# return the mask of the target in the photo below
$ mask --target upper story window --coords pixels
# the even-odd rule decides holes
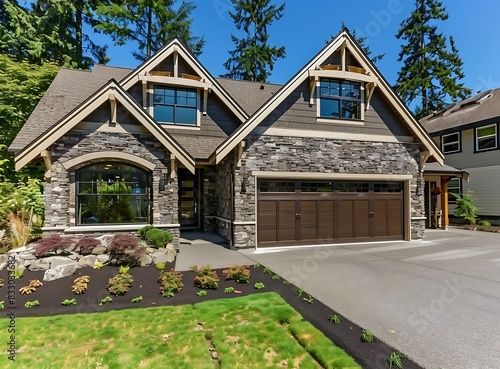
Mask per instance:
[[[460,143],[460,134],[461,133],[458,132],[450,134],[446,135],[443,135],[441,140],[442,144],[442,152],[446,154],[447,153],[451,153],[458,152],[461,150]]]
[[[451,204],[455,204],[456,202],[456,198],[461,195],[461,179],[459,178],[453,178],[448,181],[447,187],[448,191],[448,203]]]
[[[475,132],[476,142],[476,151],[482,151],[494,149],[498,148],[497,141],[498,143],[497,136],[497,125],[493,124],[485,127],[476,128]]]
[[[153,105],[153,114],[155,119],[161,123],[171,123],[183,125],[191,125],[196,126],[198,123],[198,95],[196,89],[186,89],[167,86],[159,86],[154,86]]]
[[[319,95],[320,101],[320,118],[331,118],[355,120],[361,120],[361,106],[362,102],[361,95],[361,84],[356,82],[332,79],[321,79],[320,84],[320,91]]]

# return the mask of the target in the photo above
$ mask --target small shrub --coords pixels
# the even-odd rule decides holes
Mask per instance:
[[[160,292],[166,297],[173,297],[173,294],[181,291],[183,287],[182,279],[183,275],[179,272],[172,269],[171,271],[161,271],[158,280],[160,284]]]
[[[298,288],[297,291],[297,298],[301,297],[301,296],[304,292],[305,291],[301,288]]]
[[[194,281],[194,285],[200,288],[207,289],[218,289],[219,278],[216,272],[212,270],[210,266],[208,265],[199,269],[196,276]]]
[[[118,273],[109,279],[108,291],[112,294],[117,295],[125,295],[130,289],[133,279],[131,275],[126,273],[122,274]]]
[[[4,303],[4,301],[0,301],[0,309],[4,309],[5,308]]]
[[[72,306],[77,304],[76,299],[74,298],[72,299],[66,299],[60,303],[64,306]]]
[[[388,359],[390,369],[392,369],[393,366],[397,368],[402,369],[403,367],[403,358],[404,358],[402,354],[398,352],[392,352],[389,358]]]
[[[284,285],[290,285],[290,282],[289,281],[284,279],[283,282]]]
[[[314,298],[310,295],[307,296],[302,299],[310,304],[312,304],[314,302]]]
[[[280,280],[281,279],[279,275],[275,274],[271,277],[273,281],[274,280]]]
[[[99,269],[100,269],[105,265],[101,262],[96,262],[93,267],[93,268],[98,270]]]
[[[250,277],[251,275],[250,270],[248,265],[235,265],[233,266],[232,266],[228,269],[223,270],[222,274],[224,275],[226,280],[233,280],[237,282],[238,283],[249,283]]]
[[[330,316],[329,321],[334,324],[340,324],[341,322],[341,316],[337,314],[334,314]]]
[[[254,284],[254,288],[259,290],[265,288],[265,285],[261,282],[257,282]]]
[[[130,266],[126,265],[123,265],[119,267],[119,269],[118,273],[121,274],[128,274],[129,270],[130,270]]]
[[[102,299],[101,300],[99,305],[102,305],[113,301],[113,298],[111,296],[107,296]]]
[[[9,225],[10,236],[12,241],[13,248],[24,247],[31,238],[32,230],[33,219],[36,219],[36,215],[34,215],[32,210],[28,212],[23,210],[21,210],[15,213],[11,211],[7,216],[7,221]]]
[[[365,330],[363,330],[361,335],[361,339],[363,342],[370,343],[374,342],[377,340],[375,336],[369,331]]]
[[[203,290],[200,291],[196,293],[198,296],[202,297],[207,295],[207,291]]]
[[[189,267],[189,271],[194,272],[198,272],[198,268],[197,265],[193,265]]]
[[[22,295],[27,295],[32,293],[36,291],[36,288],[29,286],[24,286],[20,288],[19,291]]]
[[[132,299],[131,302],[133,303],[137,303],[142,301],[143,299],[143,297],[142,296],[138,296],[138,297]]]
[[[34,251],[34,255],[38,258],[65,253],[65,249],[69,247],[73,244],[74,240],[71,238],[65,237],[55,234],[43,238],[37,242],[36,250]]]
[[[85,293],[87,290],[90,277],[86,275],[78,277],[74,280],[71,290],[72,292],[78,295]]]
[[[147,232],[152,229],[157,229],[152,225],[147,225],[141,228],[137,231],[137,235],[142,239],[145,239],[146,235]]]
[[[29,285],[30,286],[36,288],[37,288],[41,286],[43,286],[43,284],[40,280],[36,279],[32,280],[30,280]]]
[[[24,271],[25,270],[21,269],[16,268],[15,270],[14,268],[13,274],[14,275],[12,275],[14,279],[19,279],[23,276],[24,272]]]
[[[4,279],[0,278],[0,288],[4,286]]]
[[[35,301],[27,301],[24,306],[26,307],[24,308],[31,308],[37,306],[41,305],[40,304],[38,300],[33,300]]]
[[[164,270],[164,269],[166,265],[166,263],[157,263],[156,262],[155,267],[160,270]]]
[[[228,287],[224,289],[224,293],[226,294],[233,293],[235,289],[233,288],[235,287]]]
[[[154,228],[155,229],[150,229],[146,234],[146,241],[148,244],[157,248],[161,248],[165,247],[165,245],[173,239],[172,235],[169,231],[165,231]]]
[[[254,265],[253,263],[253,268],[256,269],[260,267],[261,266],[260,263],[255,263]]]
[[[86,238],[81,238],[76,244],[74,249],[82,255],[87,255],[91,253],[94,248],[102,244],[101,243],[100,241],[94,238],[90,237],[84,237]]]
[[[486,229],[490,228],[491,227],[491,223],[489,221],[485,220],[481,220],[477,223],[481,226]]]
[[[266,274],[272,274],[272,272],[270,268],[267,267],[263,269],[263,275]]]
[[[118,233],[112,238],[108,248],[109,253],[113,255],[118,255],[126,253],[128,251],[136,250],[139,246],[139,239],[131,234],[125,233]]]
[[[476,214],[479,208],[474,205],[474,199],[469,191],[460,196],[452,193],[456,198],[456,203],[454,215],[464,220],[469,224],[476,224]]]

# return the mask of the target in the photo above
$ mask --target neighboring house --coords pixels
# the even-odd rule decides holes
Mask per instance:
[[[479,208],[478,216],[483,219],[488,219],[493,223],[500,224],[500,197],[498,191],[500,179],[500,141],[499,137],[500,107],[500,88],[479,93],[463,101],[448,105],[433,114],[423,118],[420,122],[429,133],[445,155],[445,161],[448,165],[461,168],[471,176],[468,182],[458,178],[453,179],[448,182],[448,188],[450,207],[450,212],[453,213],[455,198],[451,193],[459,194],[469,191],[475,199],[475,203]]]
[[[45,199],[46,203],[45,232],[76,234],[111,231],[133,231],[148,223],[172,231],[177,241],[180,230],[198,228],[223,235],[233,247],[255,247],[388,240],[407,240],[423,238],[425,225],[423,167],[427,160],[443,164],[443,155],[346,30],[330,42],[283,86],[214,78],[178,40],[174,40],[134,70],[97,66],[91,71],[62,69],[10,147],[18,169],[33,161],[44,160],[46,168]]]

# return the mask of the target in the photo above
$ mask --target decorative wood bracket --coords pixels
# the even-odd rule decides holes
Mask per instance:
[[[241,167],[241,162],[243,151],[244,146],[245,148],[245,142],[243,141],[241,141],[239,145],[237,147],[236,165],[236,167]]]
[[[45,174],[45,178],[51,178],[51,162],[52,164],[51,156],[51,152],[47,150],[42,150],[40,154],[44,161],[45,167],[46,169]]]
[[[142,82],[142,98],[143,102],[142,103],[143,109],[147,110],[148,109],[147,92],[147,82],[148,81],[144,80]]]
[[[315,92],[317,83],[319,80],[319,76],[317,75],[310,77],[310,97],[309,106],[311,107],[314,103]]]
[[[177,176],[177,162],[174,154],[171,154],[170,156],[171,168],[170,177],[171,179],[175,179]]]
[[[425,164],[430,156],[430,152],[428,151],[421,151],[420,154],[420,172],[423,173]]]
[[[204,116],[207,115],[207,111],[208,97],[208,93],[212,92],[210,91],[212,90],[208,87],[205,87],[203,90],[203,108],[202,113]]]
[[[174,50],[174,54],[173,52],[174,58],[174,77],[177,78],[179,77],[179,71],[178,73],[179,67],[179,63],[178,61],[179,57],[177,48],[175,45]]]
[[[111,113],[110,122],[110,126],[115,125],[117,122],[117,103],[116,98],[114,94],[110,93],[109,95],[110,107]]]
[[[375,89],[377,85],[376,82],[370,82],[365,85],[366,93],[366,99],[365,110],[369,110],[370,106],[371,99],[373,95]]]

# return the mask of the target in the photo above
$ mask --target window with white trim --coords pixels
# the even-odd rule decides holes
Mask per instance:
[[[153,106],[153,115],[156,120],[161,123],[169,123],[183,125],[189,125],[196,126],[198,123],[198,119],[199,101],[198,94],[196,89],[191,89],[179,88],[168,86],[155,85],[152,104]]]
[[[448,181],[447,185],[448,195],[448,203],[451,204],[455,204],[456,202],[456,196],[460,196],[461,194],[461,179],[459,178],[453,178]]]
[[[361,110],[362,102],[361,83],[357,82],[333,79],[320,79],[319,98],[319,114],[321,118],[329,118],[353,120],[362,120]]]
[[[497,125],[493,124],[485,127],[476,128],[475,132],[476,142],[476,151],[483,151],[487,150],[496,149],[498,145],[497,144],[498,140],[497,139]]]
[[[441,139],[442,145],[442,152],[446,154],[447,153],[453,153],[458,152],[461,150],[460,139],[460,134],[461,133],[457,132],[451,134],[443,135]]]

